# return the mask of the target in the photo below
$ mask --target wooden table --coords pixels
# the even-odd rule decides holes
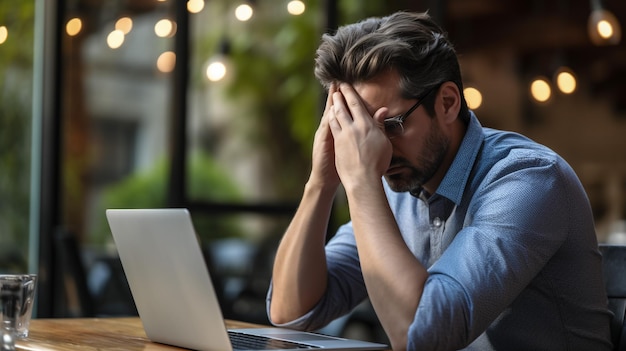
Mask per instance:
[[[129,317],[127,318],[97,318],[47,319],[32,319],[30,326],[29,337],[16,343],[16,350],[39,350],[43,351],[72,350],[140,350],[144,351],[173,350],[181,350],[180,348],[152,342],[148,340],[138,317]],[[258,325],[242,322],[227,320],[227,328],[258,327]]]

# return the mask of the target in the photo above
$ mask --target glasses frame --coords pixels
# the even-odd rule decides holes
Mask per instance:
[[[404,134],[404,128],[403,124],[411,115],[424,101],[433,91],[438,90],[440,84],[430,89],[425,93],[421,96],[417,98],[418,100],[415,104],[404,113],[400,115],[383,120],[384,130],[386,135],[390,139],[400,136]],[[388,128],[390,130],[395,128],[399,125],[400,131],[399,133],[388,133]]]

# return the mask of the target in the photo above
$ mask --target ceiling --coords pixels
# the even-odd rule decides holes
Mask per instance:
[[[615,109],[622,114],[626,113],[626,32],[626,0],[604,0],[601,5],[616,16],[622,27],[622,39],[618,45],[597,46],[592,44],[587,31],[587,24],[591,10],[590,0],[448,0],[444,1],[430,0],[404,2],[408,10],[424,11],[426,8],[444,27],[460,53],[495,50],[510,50],[518,57],[522,71],[529,68],[524,66],[543,64],[548,65],[557,58],[565,62],[583,79],[587,80],[593,94],[601,94],[610,98]]]

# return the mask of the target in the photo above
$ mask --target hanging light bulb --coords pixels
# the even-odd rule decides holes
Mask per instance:
[[[591,6],[592,10],[588,22],[588,33],[593,44],[598,45],[618,45],[621,39],[621,27],[618,20],[613,13],[603,8],[600,3],[600,0],[591,0]]]
[[[220,43],[219,52],[210,59],[207,63],[205,73],[207,79],[212,82],[217,82],[222,80],[228,75],[229,67],[228,56],[230,52],[230,42],[226,39],[222,39]]]
[[[235,12],[235,17],[240,21],[244,22],[250,20],[254,13],[253,7],[249,4],[248,3],[244,3],[236,7]]]

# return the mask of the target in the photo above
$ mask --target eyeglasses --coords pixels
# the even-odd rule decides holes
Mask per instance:
[[[387,137],[391,139],[399,136],[404,133],[404,129],[403,124],[408,117],[421,105],[425,98],[429,96],[432,91],[436,90],[439,86],[435,86],[422,95],[418,100],[408,111],[403,114],[393,117],[386,119],[383,121],[385,133]]]

